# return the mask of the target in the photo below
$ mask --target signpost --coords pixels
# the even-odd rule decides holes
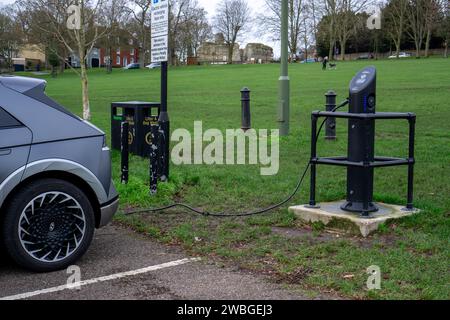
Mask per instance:
[[[280,136],[289,136],[290,109],[290,79],[288,73],[288,24],[289,14],[288,0],[282,0],[281,25],[281,74],[279,80],[279,98],[278,117],[280,132]]]
[[[169,7],[168,0],[152,0],[151,19],[151,58],[152,62],[168,62],[168,45],[169,23]]]
[[[170,152],[169,148],[170,136],[170,122],[167,107],[167,93],[168,71],[169,39],[169,0],[152,0],[151,15],[151,34],[152,38],[151,43],[151,63],[160,62],[161,64],[161,110],[159,119],[160,133],[161,138],[160,142],[161,154],[161,181],[167,181],[169,177],[169,166]]]

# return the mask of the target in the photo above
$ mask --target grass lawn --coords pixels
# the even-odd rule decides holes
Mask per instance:
[[[118,215],[117,220],[163,242],[184,247],[189,254],[205,256],[220,265],[234,265],[240,269],[266,275],[272,280],[306,292],[312,297],[326,295],[365,299],[450,299],[450,104],[450,60],[432,59],[370,62],[378,68],[378,111],[416,112],[418,118],[417,127],[416,206],[423,210],[421,214],[386,225],[376,234],[367,239],[362,239],[350,233],[325,230],[320,225],[304,226],[286,208],[261,216],[238,219],[219,219],[199,217],[177,210],[155,215],[126,216]],[[324,93],[331,88],[337,91],[339,101],[347,97],[349,80],[369,62],[338,63],[338,70],[322,72],[320,64],[294,65],[290,67],[292,101],[291,106],[291,135],[280,140],[280,173],[272,178],[259,175],[260,166],[171,166],[171,182],[159,185],[159,194],[153,198],[148,195],[148,162],[134,156],[131,161],[130,185],[119,185],[119,153],[113,152],[114,177],[122,198],[122,208],[157,206],[181,200],[201,209],[232,212],[262,208],[284,199],[293,189],[309,158],[311,111],[324,108]],[[254,128],[277,129],[276,114],[279,65],[179,67],[170,70],[169,101],[172,129],[181,128],[192,130],[194,121],[202,119],[204,129],[217,128],[222,130],[240,127],[240,89],[247,85],[252,91],[252,115]],[[90,72],[90,88],[93,123],[110,133],[110,103],[114,101],[143,100],[159,101],[159,71],[138,70],[132,71],[115,70],[111,76],[102,70]],[[388,121],[377,124],[376,152],[381,156],[407,156],[408,127],[406,122]],[[406,167],[376,170],[375,199],[380,201],[404,205],[406,200]],[[48,78],[48,94],[77,114],[81,114],[81,90],[77,75],[67,72],[56,79]],[[323,201],[345,199],[346,169],[319,166],[318,181],[318,200]],[[320,141],[319,155],[346,155],[346,122],[338,121],[338,142]],[[366,288],[366,268],[372,265],[380,265],[383,275],[382,290],[369,292]],[[307,202],[309,185],[305,183],[300,193],[292,200],[291,205]]]

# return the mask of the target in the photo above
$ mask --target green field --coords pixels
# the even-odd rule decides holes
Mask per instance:
[[[331,233],[320,225],[304,226],[287,212],[287,206],[273,213],[245,219],[216,219],[199,217],[177,210],[157,215],[145,215],[130,217],[118,216],[118,222],[127,224],[159,241],[181,246],[192,255],[201,255],[218,264],[233,265],[243,270],[263,274],[272,280],[306,292],[313,297],[325,295],[356,298],[395,299],[450,299],[450,110],[450,60],[438,59],[370,62],[378,68],[378,111],[416,112],[418,118],[417,127],[416,206],[424,210],[421,214],[385,226],[376,234],[364,241],[351,233]],[[311,111],[324,108],[324,93],[330,89],[336,90],[341,101],[347,97],[349,80],[368,62],[338,63],[338,70],[323,72],[319,64],[290,66],[292,100],[291,107],[291,136],[280,140],[280,173],[272,178],[259,175],[260,166],[171,166],[171,182],[160,185],[158,196],[148,196],[148,163],[136,157],[132,157],[130,185],[119,185],[119,153],[114,153],[114,177],[122,198],[122,209],[162,205],[181,201],[206,210],[234,212],[265,207],[284,199],[293,189],[309,158]],[[252,115],[254,128],[275,129],[279,65],[179,67],[170,70],[169,101],[172,129],[181,128],[192,130],[194,121],[202,119],[204,129],[217,128],[222,130],[240,127],[240,89],[247,85],[252,91]],[[111,76],[102,70],[90,72],[90,88],[93,123],[110,133],[110,103],[114,101],[143,100],[159,101],[159,72],[144,70],[131,71],[115,70]],[[376,170],[375,200],[404,205],[406,200],[406,168],[389,168]],[[405,157],[407,153],[408,126],[406,122],[380,122],[377,126],[376,152],[380,155]],[[78,77],[69,71],[55,79],[48,77],[48,94],[77,114],[81,114],[81,91]],[[343,199],[345,195],[345,169],[320,166],[318,177],[318,200],[323,201]],[[346,125],[344,121],[338,121],[338,142],[327,142],[321,139],[319,155],[346,155]],[[366,291],[366,267],[379,264],[383,274],[382,291]],[[308,182],[291,203],[306,203],[308,196]]]

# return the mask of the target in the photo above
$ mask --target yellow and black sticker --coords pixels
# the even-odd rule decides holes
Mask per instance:
[[[145,142],[149,145],[153,144],[152,143],[152,134],[150,131],[145,137]]]
[[[134,126],[135,125],[134,120],[134,118],[132,117],[127,117],[126,120],[129,124],[130,126]]]
[[[134,140],[134,135],[130,132],[129,131],[128,140],[129,145],[133,144]]]
[[[146,126],[153,125],[157,125],[158,123],[158,118],[156,117],[146,117],[144,120],[143,125]]]

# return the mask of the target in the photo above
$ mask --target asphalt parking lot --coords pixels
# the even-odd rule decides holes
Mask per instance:
[[[304,299],[302,295],[285,289],[277,284],[268,282],[263,278],[216,266],[187,256],[177,249],[154,242],[123,227],[109,226],[97,232],[90,250],[78,263],[81,273],[81,287],[77,289],[68,289],[66,285],[69,275],[66,270],[45,274],[31,273],[17,267],[4,257],[0,257],[0,299],[23,299],[84,300],[88,299],[101,300],[111,299],[130,300],[140,299],[157,300],[184,300],[211,299],[224,300],[279,299],[283,300]]]

